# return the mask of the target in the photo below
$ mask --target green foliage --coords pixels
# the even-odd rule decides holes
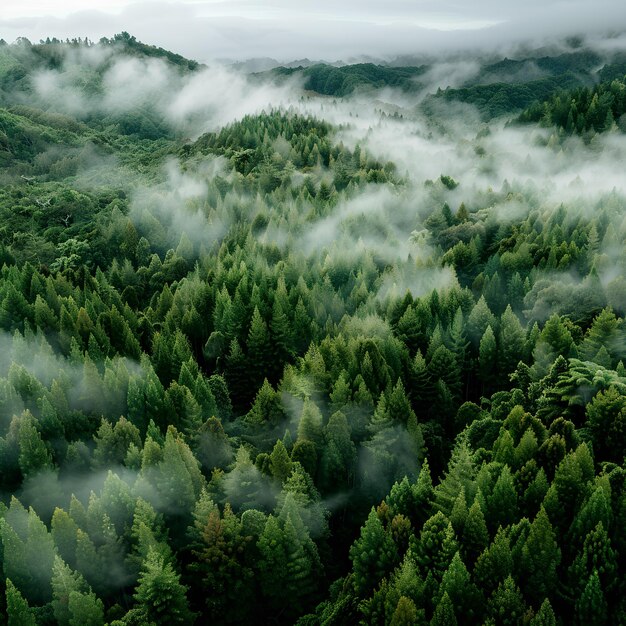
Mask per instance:
[[[536,103],[523,112],[519,118],[521,122],[541,122],[548,126],[556,126],[567,134],[582,134],[590,132],[602,132],[610,130],[618,119],[626,112],[626,79],[623,75],[609,82],[604,82],[592,88],[582,87],[568,91],[561,91],[541,103]]]
[[[362,528],[360,537],[351,548],[350,555],[353,565],[355,591],[363,593],[373,588],[378,580],[384,577],[386,573],[390,571],[397,558],[395,546],[391,537],[384,529],[374,509],[372,509],[365,524]]]
[[[192,618],[186,598],[186,589],[179,581],[179,576],[174,572],[171,563],[167,563],[152,549],[148,554],[140,575],[135,597],[138,604],[138,611],[146,622],[180,624],[188,624]]]
[[[398,87],[408,91],[415,91],[420,84],[415,81],[427,70],[427,66],[413,67],[389,67],[367,63],[362,63],[338,67],[322,64],[317,64],[306,68],[300,67],[294,68],[280,67],[270,71],[270,75],[279,81],[295,75],[304,77],[304,85],[305,89],[329,96],[345,97],[356,91],[386,87]]]
[[[20,592],[13,584],[9,578],[6,582],[6,598],[7,622],[10,626],[35,626],[36,622],[35,618],[27,602],[23,597]]]
[[[362,123],[343,128],[299,111],[316,108],[267,109],[187,141],[151,102],[119,115],[93,111],[74,117],[58,101],[42,102],[29,84],[44,71],[59,74],[82,98],[103,100],[107,68],[99,63],[76,65],[71,59],[104,54],[109,61],[165,68],[184,83],[200,66],[124,33],[96,44],[82,41],[0,45],[0,335],[0,486],[7,499],[0,509],[2,567],[9,623],[112,624],[211,623],[536,624],[624,622],[626,372],[623,196],[616,190],[593,202],[566,195],[560,207],[532,187],[515,181],[484,190],[480,181],[491,177],[490,125],[464,142],[481,174],[473,187],[453,169],[424,184],[354,142]],[[584,50],[555,57],[503,61],[481,67],[472,82],[425,99],[422,113],[440,99],[475,102],[486,117],[525,107],[533,100],[591,79],[600,58]],[[579,132],[595,151],[594,132],[617,132],[625,87],[615,65],[599,73],[613,81],[554,95],[521,117],[561,128],[537,154],[569,160],[575,154],[563,137]],[[386,85],[413,92],[427,68],[356,65],[273,70],[274,79],[302,76],[309,91],[341,97]],[[381,130],[401,128],[401,116],[379,111]],[[429,133],[444,122],[431,110]],[[521,78],[536,65],[542,77]]]

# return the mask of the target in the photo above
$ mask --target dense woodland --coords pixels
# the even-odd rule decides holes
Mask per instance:
[[[38,96],[34,77],[43,71],[61,72],[87,93],[102,93],[115,58],[155,59],[182,74],[198,71],[198,65],[124,35],[101,41],[0,45],[0,493],[1,622],[13,625],[328,624],[589,626],[626,623],[626,278],[624,197],[614,190],[601,194],[593,204],[571,200],[553,207],[534,186],[510,183],[469,193],[447,172],[432,180],[415,180],[394,164],[342,139],[342,127],[293,107],[248,115],[192,141],[146,104],[131,111],[69,110]],[[611,81],[556,95],[524,111],[515,128],[553,134],[542,148],[550,156],[568,149],[563,137],[572,133],[623,138],[618,122],[625,109],[624,81]],[[74,51],[105,51],[104,62],[86,67],[66,65]],[[487,164],[489,127],[482,127],[466,148]],[[362,197],[374,195],[377,210],[359,209]],[[554,72],[572,69],[558,56]],[[166,175],[173,159],[181,172]],[[504,219],[509,206],[525,207]],[[512,119],[522,108],[507,104]]]

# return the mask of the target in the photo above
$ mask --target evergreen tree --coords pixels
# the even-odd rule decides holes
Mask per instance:
[[[598,574],[595,570],[589,578],[582,594],[577,600],[575,605],[576,619],[576,624],[590,626],[599,626],[607,623],[608,613],[607,605]]]
[[[472,621],[476,620],[478,611],[480,611],[478,591],[470,579],[470,576],[458,551],[453,558],[441,581],[440,592],[442,591],[448,595],[453,606],[455,615],[463,615],[468,621]]]
[[[452,526],[445,516],[439,511],[425,523],[420,533],[420,539],[412,544],[411,551],[419,567],[426,571],[430,570],[435,577],[440,580],[450,564],[458,549],[457,543]]]
[[[524,330],[518,318],[512,310],[510,304],[507,307],[501,318],[498,348],[498,370],[504,376],[512,373],[524,356],[525,346],[525,335]]]
[[[205,603],[209,618],[224,623],[241,623],[250,617],[250,612],[254,600],[252,580],[253,572],[245,563],[245,550],[252,537],[244,535],[240,522],[227,504],[222,518],[216,507],[212,509],[201,529],[201,539],[196,552],[198,563],[193,565],[193,569],[203,576],[203,583],[210,592],[206,594]]]
[[[478,496],[472,505],[469,509],[467,518],[464,527],[462,545],[468,563],[474,563],[477,558],[487,547],[489,543],[489,535]]]
[[[549,600],[546,598],[541,605],[540,609],[530,622],[531,626],[556,626],[557,623],[555,615]]]
[[[32,416],[29,417],[23,417],[19,432],[19,464],[21,472],[25,478],[35,475],[45,469],[52,468],[52,460],[51,455],[35,426],[33,422]]]
[[[516,626],[523,623],[526,611],[526,606],[522,594],[510,575],[500,584],[489,600],[488,607],[488,611],[494,623],[499,626]]]
[[[156,551],[151,550],[145,560],[134,597],[137,603],[139,613],[147,623],[189,624],[194,617],[189,609],[186,596],[186,588],[180,582],[180,578],[170,563],[166,563]]]
[[[490,391],[494,381],[497,353],[496,339],[493,331],[490,325],[488,325],[480,341],[479,354],[479,377],[483,385],[484,392]]]
[[[396,549],[392,539],[383,527],[374,509],[372,509],[365,524],[361,529],[360,536],[350,549],[350,555],[353,565],[354,582],[355,590],[359,593],[363,593],[374,588],[378,583],[392,568],[397,558]]]
[[[7,624],[10,626],[36,626],[36,621],[34,616],[30,609],[28,604],[20,592],[13,584],[10,579],[6,579],[6,598]]]
[[[556,541],[554,530],[545,511],[542,507],[531,525],[529,534],[522,548],[520,568],[525,594],[530,599],[538,604],[546,597],[550,597],[557,585],[557,568],[561,559],[561,552]]]
[[[402,596],[401,596],[392,617],[390,624],[392,626],[412,626],[417,623],[418,615],[416,606],[412,599]]]
[[[510,544],[510,540],[506,532],[500,528],[490,546],[478,557],[474,570],[474,576],[479,587],[488,593],[495,591],[499,584],[504,582],[513,572],[513,559]]]
[[[53,597],[52,604],[54,612],[54,616],[58,623],[65,626],[69,624],[72,616],[69,603],[72,592],[81,594],[88,591],[88,586],[83,577],[66,565],[60,557],[55,557],[52,580]]]
[[[447,593],[445,591],[436,607],[433,617],[430,622],[430,626],[456,626],[458,622],[455,614],[453,605]]]

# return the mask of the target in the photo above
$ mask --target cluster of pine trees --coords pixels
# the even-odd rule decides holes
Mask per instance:
[[[509,625],[604,624],[626,622],[624,562],[626,554],[626,297],[623,198],[613,191],[595,205],[546,206],[535,189],[517,185],[480,191],[458,205],[463,187],[447,174],[420,187],[420,206],[411,205],[416,183],[359,147],[348,148],[337,139],[341,129],[291,109],[252,115],[189,143],[169,135],[146,139],[94,118],[79,122],[57,112],[23,108],[0,109],[7,168],[0,196],[0,493],[1,624],[124,625],[201,623]],[[80,159],[64,173],[49,147],[82,150],[99,140],[127,172],[127,185],[85,184]],[[202,181],[202,192],[185,199],[163,179],[162,165],[175,154],[182,174]],[[349,208],[370,195],[379,203],[375,212]],[[508,206],[523,204],[528,210],[504,220]],[[141,200],[145,185],[157,194]],[[419,278],[422,289],[405,289]]]
[[[626,112],[626,77],[620,77],[608,82],[603,82],[592,88],[584,87],[565,92],[561,92],[542,102],[533,103],[518,119],[522,122],[540,122],[549,128],[554,126],[568,134],[591,135],[612,129],[617,122],[624,131],[623,117]]]

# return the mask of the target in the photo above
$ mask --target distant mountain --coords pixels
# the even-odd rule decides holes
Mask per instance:
[[[324,95],[340,97],[348,96],[358,90],[393,87],[408,91],[416,90],[419,86],[417,79],[427,71],[428,66],[416,67],[387,67],[370,63],[360,63],[340,67],[324,64],[318,64],[308,67],[290,67],[282,66],[267,72],[255,74],[255,79],[260,80],[272,79],[277,82],[283,82],[287,79],[294,77],[302,77],[304,89]]]

